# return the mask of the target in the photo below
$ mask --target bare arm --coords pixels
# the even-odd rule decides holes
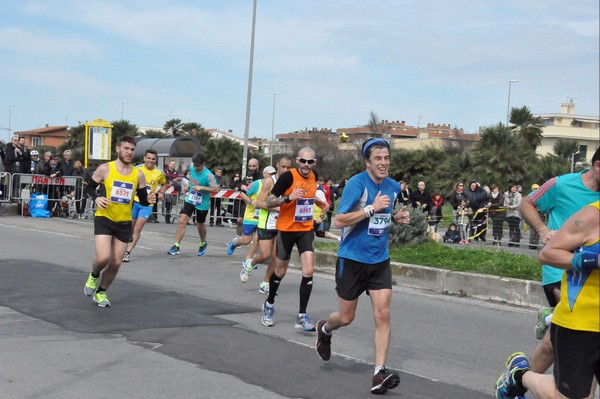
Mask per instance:
[[[525,220],[529,226],[536,230],[542,239],[542,242],[546,243],[551,237],[551,232],[542,220],[538,211],[536,207],[533,203],[529,196],[525,196],[522,200],[520,204],[520,211],[522,216]]]
[[[564,269],[572,269],[573,251],[582,245],[590,244],[598,240],[600,234],[599,213],[598,209],[588,206],[579,211],[565,222],[562,228],[553,235],[540,254],[540,262]]]

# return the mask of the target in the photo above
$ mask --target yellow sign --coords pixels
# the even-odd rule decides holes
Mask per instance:
[[[102,119],[96,119],[89,123],[86,120],[85,127],[85,167],[88,167],[88,159],[99,160],[110,160],[111,156],[111,138],[113,126],[107,121]]]

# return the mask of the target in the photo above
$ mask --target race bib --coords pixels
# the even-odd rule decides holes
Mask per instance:
[[[255,208],[253,216],[254,219],[259,219],[260,212],[260,208]]]
[[[128,182],[123,182],[115,180],[113,183],[110,198],[111,202],[123,204],[129,204],[133,195],[133,184]]]
[[[201,192],[199,191],[195,191],[191,190],[189,193],[188,200],[192,205],[197,206],[201,205],[202,204],[203,196]]]
[[[296,203],[294,219],[295,222],[305,222],[313,220],[314,204],[314,198],[305,198],[296,200]]]
[[[270,212],[266,223],[266,229],[271,230],[275,230],[276,228],[276,224],[279,213],[277,212]]]
[[[391,221],[391,213],[376,213],[371,217],[369,219],[368,234],[374,236],[379,236],[383,235],[390,225]]]

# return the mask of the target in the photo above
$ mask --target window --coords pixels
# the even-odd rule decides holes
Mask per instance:
[[[43,141],[41,137],[31,137],[32,147],[38,147],[43,145]]]

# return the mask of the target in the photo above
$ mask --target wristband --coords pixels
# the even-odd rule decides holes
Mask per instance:
[[[578,252],[574,254],[571,264],[574,270],[579,271],[577,272],[595,270],[599,268],[598,255],[593,253],[587,252]]]
[[[368,205],[363,208],[364,215],[365,213],[366,218],[369,218],[373,216],[375,212],[374,208],[372,205]]]
[[[287,195],[282,198],[284,198],[284,202],[286,203],[290,203],[291,201],[289,197],[289,195]]]

